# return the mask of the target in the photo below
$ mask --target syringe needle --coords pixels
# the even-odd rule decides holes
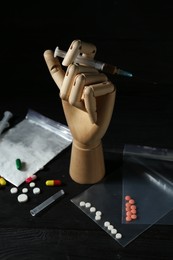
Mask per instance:
[[[115,74],[127,77],[133,77],[133,74],[124,70],[120,69],[113,65],[112,65],[102,62],[95,60],[85,58],[81,56],[77,56],[75,60],[75,62],[81,64],[93,67],[106,73]],[[66,54],[66,52],[59,49],[57,46],[54,52],[54,57],[59,57],[64,58]]]

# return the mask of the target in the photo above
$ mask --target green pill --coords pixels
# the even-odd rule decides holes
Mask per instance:
[[[16,159],[16,167],[19,171],[22,167],[22,163],[20,159]]]

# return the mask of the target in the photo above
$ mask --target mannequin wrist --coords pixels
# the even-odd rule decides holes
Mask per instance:
[[[103,152],[102,145],[101,141],[97,143],[90,145],[84,145],[74,140],[72,144],[71,156],[70,165],[70,175],[73,180],[78,183],[83,184],[91,184],[96,183],[102,179],[104,177],[105,173],[105,169]]]

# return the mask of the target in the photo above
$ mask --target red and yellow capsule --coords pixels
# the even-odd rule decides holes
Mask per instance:
[[[61,180],[48,180],[45,182],[46,186],[61,186],[62,184]]]

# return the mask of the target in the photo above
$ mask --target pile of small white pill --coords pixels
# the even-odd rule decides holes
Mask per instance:
[[[19,203],[23,203],[28,201],[29,197],[27,193],[29,192],[29,189],[27,187],[23,187],[25,188],[22,188],[22,193],[17,196],[17,200]],[[34,188],[32,190],[33,194],[39,194],[41,191],[39,187],[35,187],[35,182],[30,182],[29,185],[30,188]],[[11,188],[10,191],[11,194],[15,194],[19,192],[19,188],[14,186],[14,187]]]

